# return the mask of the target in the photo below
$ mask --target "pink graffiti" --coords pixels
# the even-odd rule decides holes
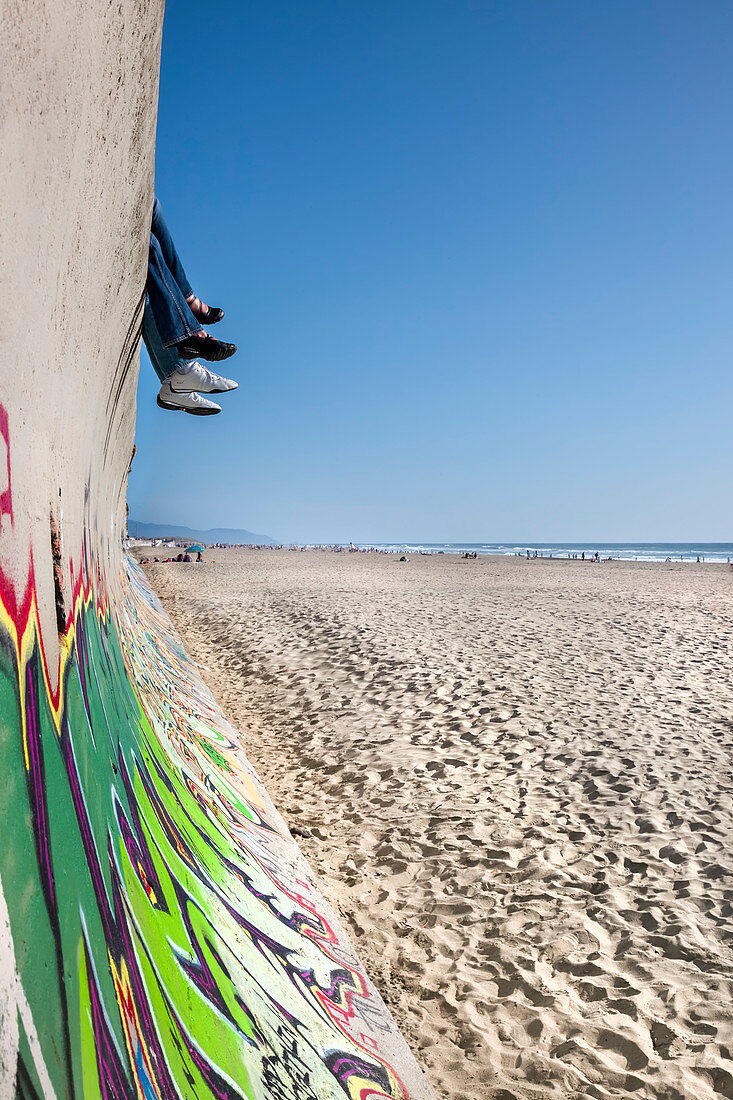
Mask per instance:
[[[10,518],[10,523],[13,527],[13,516],[9,436],[9,427],[8,414],[4,406],[0,405],[0,432],[5,442],[7,470],[7,483],[6,487],[0,494],[0,531],[2,528],[2,517],[7,514]]]

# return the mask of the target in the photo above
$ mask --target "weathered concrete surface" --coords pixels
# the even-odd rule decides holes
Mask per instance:
[[[4,0],[0,44],[3,155],[0,159],[0,260],[3,327],[0,355],[0,400],[10,413],[14,518],[2,517],[2,561],[19,593],[26,583],[30,555],[34,561],[40,614],[50,669],[56,666],[53,579],[48,528],[51,509],[61,522],[65,580],[69,586],[68,549],[80,545],[85,516],[103,523],[106,536],[120,535],[125,509],[123,486],[133,447],[139,311],[147,253],[147,230],[152,202],[156,113],[163,0],[53,0]],[[0,454],[0,493],[5,462]]]
[[[4,327],[0,360],[0,774],[3,786],[3,829],[0,838],[0,1097],[168,1100],[193,1097],[258,1100],[429,1099],[429,1089],[280,818],[139,572],[121,558],[127,476],[133,445],[138,342],[150,211],[162,0],[15,1],[5,5],[1,51],[3,157],[0,161],[0,257]]]

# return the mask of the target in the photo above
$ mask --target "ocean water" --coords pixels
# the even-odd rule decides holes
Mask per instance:
[[[624,543],[582,542],[564,543],[541,542],[527,543],[413,543],[358,544],[362,549],[371,545],[378,549],[404,553],[461,554],[468,552],[483,555],[511,556],[537,553],[541,557],[566,558],[585,553],[586,558],[598,552],[602,559],[610,558],[620,560],[653,561],[664,561],[669,557],[674,561],[696,562],[698,557],[706,562],[720,563],[733,562],[733,543]]]

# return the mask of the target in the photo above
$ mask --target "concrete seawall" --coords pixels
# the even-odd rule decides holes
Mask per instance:
[[[158,1098],[203,1097],[297,1100],[429,1098],[429,1089],[273,806],[139,571],[122,557],[126,484],[133,448],[139,337],[152,187],[162,2],[63,0],[7,3],[1,52],[3,157],[0,163],[2,291],[5,321],[0,368],[0,766],[4,792],[0,866],[0,1097]]]

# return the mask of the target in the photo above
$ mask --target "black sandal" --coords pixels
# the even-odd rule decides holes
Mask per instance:
[[[189,308],[198,321],[203,325],[212,325],[221,321],[224,316],[224,311],[219,307],[214,307],[208,306],[206,312],[199,308],[194,308],[189,301]],[[199,298],[194,297],[191,301],[198,301],[202,307],[204,305]]]

